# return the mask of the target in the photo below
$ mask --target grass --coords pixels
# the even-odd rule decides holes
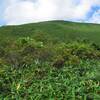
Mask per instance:
[[[15,26],[5,26],[0,28],[0,84],[0,100],[100,100],[100,47],[99,42],[100,44],[99,34],[100,32],[99,25],[93,24],[85,24],[68,22],[60,21],[50,21],[52,22],[47,22],[31,24]]]
[[[81,39],[87,39],[94,42],[98,44],[100,44],[100,37],[99,39],[100,35],[100,25],[96,24],[87,24],[77,23],[61,21],[50,21],[46,22],[43,22],[39,23],[22,25],[16,26],[5,26],[0,28],[0,36],[1,40],[3,39],[5,40],[6,38],[11,40],[14,39],[18,38],[19,37],[24,37],[28,36],[38,39],[43,40],[44,38],[48,38],[48,40],[55,41],[59,41],[57,42],[61,41],[66,42],[71,40],[75,40],[80,38]],[[8,37],[5,37],[6,36]]]
[[[18,69],[16,70],[8,67],[8,69],[4,71],[1,79],[1,83],[3,80],[3,84],[0,93],[1,91],[1,96],[0,94],[1,99],[10,100],[12,99],[17,100],[29,99],[30,100],[53,100],[99,100],[100,98],[100,83],[99,85],[100,75],[99,73],[100,69],[100,63],[97,61],[81,61],[80,65],[76,66],[65,66],[61,69],[58,69],[54,68],[47,63],[40,64],[40,63],[37,64],[35,63],[30,66],[26,67],[28,68]],[[80,72],[81,70],[81,74]],[[99,77],[99,81],[98,79]]]

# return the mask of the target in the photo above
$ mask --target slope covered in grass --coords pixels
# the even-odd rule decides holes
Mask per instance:
[[[22,37],[26,36],[35,37],[35,39],[47,39],[53,41],[66,41],[78,39],[80,38],[81,39],[88,39],[95,42],[96,43],[100,44],[100,25],[94,24],[87,24],[77,23],[61,21],[47,21],[49,22],[33,23],[24,25],[14,26],[5,26],[0,28],[0,36],[1,40],[4,39],[8,38],[10,39],[14,39],[18,37]]]
[[[100,25],[86,24],[68,22],[60,21],[50,21],[52,22],[47,22],[30,24],[15,26],[11,26],[1,27],[0,30],[0,100],[100,100],[100,36]]]

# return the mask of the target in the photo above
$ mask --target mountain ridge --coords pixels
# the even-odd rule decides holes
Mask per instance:
[[[79,23],[67,21],[65,21],[59,20],[61,21],[56,20],[54,21],[48,21],[36,23],[32,23],[20,25],[6,26],[4,26],[0,27],[0,39],[7,39],[5,38],[10,39],[16,39],[18,37],[27,37],[27,36],[35,38],[39,36],[39,34],[41,38],[43,35],[43,39],[42,37],[43,40],[44,36],[51,39],[52,40],[62,41],[66,42],[70,40],[81,39],[87,39],[94,42],[98,44],[100,44],[100,25],[98,24],[83,23]]]

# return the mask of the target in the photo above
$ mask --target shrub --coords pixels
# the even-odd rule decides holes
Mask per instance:
[[[20,38],[16,41],[16,45],[20,46],[18,47],[30,46],[34,46],[36,48],[42,48],[43,46],[43,42],[39,41],[36,41],[35,39],[28,37],[22,37],[24,38]]]
[[[79,42],[75,41],[77,42],[70,43],[67,45],[65,46],[68,48],[69,48],[73,56],[74,55],[75,55],[81,58],[86,59],[94,59],[99,57],[99,53],[100,51],[96,50],[92,45],[91,47],[91,43],[83,42]]]
[[[58,56],[56,56],[55,60],[54,58],[53,66],[57,68],[62,68],[63,67],[65,63],[65,59],[60,55]]]
[[[15,68],[19,67],[21,64],[22,59],[19,53],[15,52],[10,52],[5,55],[5,60],[7,63],[8,64],[14,67]]]
[[[73,65],[78,65],[80,62],[80,60],[78,56],[74,55],[72,56],[71,56],[67,62],[66,63],[66,64]]]
[[[43,48],[39,50],[38,49],[38,53],[37,58],[42,61],[51,61],[51,60],[54,55],[53,51],[48,48]]]
[[[5,51],[3,47],[0,47],[0,57],[3,57],[5,55]]]
[[[35,46],[27,45],[29,46],[25,46],[20,53],[23,55],[26,55],[31,54],[29,55],[34,55],[34,54],[36,50],[37,49],[33,47]]]

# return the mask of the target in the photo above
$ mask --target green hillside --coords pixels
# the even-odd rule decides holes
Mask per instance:
[[[14,26],[5,26],[0,28],[0,37],[1,39],[5,38],[4,39],[8,38],[10,39],[14,39],[18,37],[30,36],[31,37],[37,37],[39,36],[44,39],[45,38],[50,39],[56,41],[54,40],[61,41],[65,41],[79,39],[79,38],[84,39],[88,39],[93,41],[99,44],[100,44],[100,25],[94,24],[89,24],[75,23],[71,22],[59,21],[47,21],[49,22],[33,23],[24,25]]]
[[[45,22],[30,24],[14,26],[4,26],[0,28],[0,100],[100,100],[100,25],[94,24],[86,24],[69,22],[59,21],[47,21],[49,22]]]

